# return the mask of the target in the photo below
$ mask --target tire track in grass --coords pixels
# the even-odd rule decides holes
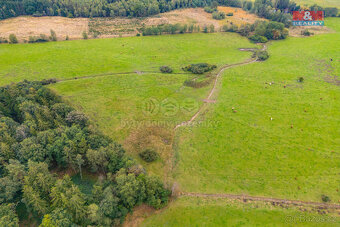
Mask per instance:
[[[225,70],[239,66],[241,66],[251,64],[258,61],[258,57],[254,58],[248,59],[246,61],[229,65],[225,65],[220,69],[216,75],[216,78],[215,78],[213,87],[210,92],[202,106],[199,109],[191,118],[190,120],[183,122],[175,126],[174,130],[186,125],[190,125],[201,113],[204,108],[208,103],[212,102],[213,101],[209,99],[213,96],[214,92],[215,93],[218,81],[222,74]],[[254,52],[258,50],[259,49],[247,48],[241,48],[240,51],[245,51]],[[266,50],[267,48],[268,47],[264,44],[261,50],[262,51]]]
[[[241,194],[212,194],[202,193],[184,192],[180,192],[178,197],[192,197],[213,198],[224,198],[240,200],[245,201],[243,202],[250,201],[255,201],[268,202],[276,204],[284,204],[294,206],[308,206],[317,207],[321,209],[334,209],[338,211],[340,211],[340,204],[328,203],[313,202],[307,201],[295,200],[283,199],[268,197],[257,196],[253,196]]]

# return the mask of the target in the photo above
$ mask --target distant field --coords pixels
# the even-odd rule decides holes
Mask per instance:
[[[213,24],[217,32],[223,24],[232,22],[238,25],[246,23],[251,23],[258,19],[259,19],[256,15],[248,13],[239,8],[223,7],[219,7],[221,11],[229,12],[233,12],[235,16],[229,17],[222,21],[213,20],[212,14],[207,13],[201,8],[191,8],[176,10],[144,18],[90,18],[79,18],[53,17],[35,17],[23,16],[4,20],[0,20],[0,37],[7,38],[10,34],[14,33],[21,42],[29,39],[29,36],[38,36],[41,34],[50,35],[50,30],[53,29],[56,33],[59,40],[65,40],[67,35],[70,39],[82,39],[82,33],[85,31],[89,33],[89,37],[92,38],[94,32],[98,33],[98,37],[101,38],[135,36],[143,26],[150,26],[164,24],[193,24],[198,25],[202,28]]]
[[[141,226],[149,227],[168,226],[316,226],[336,226],[339,220],[338,218],[330,216],[320,215],[316,213],[302,213],[301,211],[276,208],[265,206],[257,205],[257,209],[254,204],[241,204],[237,202],[232,202],[221,199],[221,200],[195,198],[181,198],[170,204],[168,208],[150,217],[143,222]],[[316,221],[323,219],[328,221]],[[314,221],[303,221],[305,220],[316,220]]]
[[[324,7],[336,7],[340,9],[340,1],[338,0],[294,0],[294,2],[298,3],[298,4],[310,6],[314,4],[317,4]]]
[[[183,128],[179,136],[178,152],[179,158],[178,170],[175,175],[183,191],[215,193],[243,193],[255,195],[267,195],[280,198],[321,201],[321,194],[328,194],[335,203],[340,201],[339,184],[340,163],[339,134],[340,98],[339,93],[340,79],[340,47],[339,18],[334,18],[326,21],[337,33],[320,35],[308,38],[290,38],[284,41],[273,42],[269,47],[270,57],[268,61],[236,68],[226,71],[223,78],[216,104],[212,104],[209,111],[200,119],[204,122],[215,122],[219,126],[211,127],[189,127]],[[296,82],[300,76],[304,78],[304,83]],[[233,107],[237,112],[233,112]]]
[[[166,35],[158,37],[133,37],[113,39],[88,40],[70,41],[53,43],[13,45],[5,44],[1,45],[0,52],[0,85],[4,85],[12,82],[20,81],[24,79],[37,80],[49,78],[68,79],[76,77],[89,76],[108,73],[119,73],[141,71],[148,71],[159,72],[159,67],[163,65],[169,65],[173,67],[176,72],[182,72],[181,67],[191,63],[208,62],[219,66],[226,63],[234,63],[246,58],[251,54],[238,51],[238,48],[245,46],[250,47],[254,46],[245,38],[241,38],[236,34],[215,34]]]
[[[324,7],[336,7],[340,9],[340,1],[338,0],[291,0],[294,2],[300,5],[310,6],[314,4],[317,4]],[[254,1],[256,0],[251,0]]]

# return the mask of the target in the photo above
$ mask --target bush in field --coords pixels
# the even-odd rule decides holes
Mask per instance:
[[[331,201],[330,197],[326,195],[322,195],[321,198],[323,202],[330,202]]]
[[[249,37],[250,40],[256,43],[264,43],[268,42],[268,39],[266,37],[257,35],[253,35]]]
[[[83,39],[88,39],[88,35],[86,31],[83,31],[82,35],[83,37]]]
[[[231,12],[226,14],[228,15],[226,16],[231,16],[235,15]]]
[[[225,18],[225,13],[223,12],[214,12],[212,15],[213,19],[220,20],[226,19]]]
[[[9,42],[10,44],[14,44],[18,43],[18,40],[15,34],[10,34],[9,37]]]
[[[29,38],[28,43],[35,43],[48,42],[49,40],[49,39],[46,35],[42,34],[39,34],[41,35],[37,37],[31,36]]]
[[[164,73],[172,73],[173,71],[171,67],[167,66],[161,66],[160,69],[161,72]]]
[[[184,71],[188,71],[193,73],[196,74],[202,74],[206,72],[210,71],[216,68],[217,67],[216,65],[212,65],[205,63],[201,63],[197,64],[192,64],[187,66],[183,68]]]
[[[299,80],[297,81],[301,83],[304,82],[304,77],[300,77],[297,79]]]
[[[144,161],[149,162],[153,162],[157,160],[158,159],[158,155],[157,152],[153,151],[155,150],[149,149],[147,149],[145,150],[140,153],[139,154],[139,155]]]
[[[259,50],[261,51],[257,51],[256,54],[258,58],[259,61],[264,61],[268,59],[269,57],[269,56],[268,52],[264,50],[265,51]]]
[[[238,26],[236,25],[223,25],[222,30],[222,32],[237,32],[238,30]]]
[[[57,37],[55,31],[51,29],[50,31],[50,35],[49,39],[52,41],[57,41]]]
[[[218,9],[214,8],[211,8],[213,7],[206,6],[205,8],[204,6],[204,11],[208,13],[212,13],[216,11]]]
[[[269,40],[274,40],[285,39],[289,34],[288,29],[286,29],[282,23],[272,21],[268,22],[264,21],[257,21],[252,25],[251,26],[251,31],[253,31],[255,35],[263,36],[267,38]]]
[[[209,27],[209,31],[210,33],[214,33],[215,31],[215,27],[212,23]]]
[[[4,38],[1,38],[0,36],[0,44],[3,43],[8,43],[8,40]]]
[[[301,35],[306,36],[310,36],[314,34],[315,33],[311,33],[308,29],[304,29],[306,30],[301,31]]]
[[[203,33],[208,33],[208,27],[206,26],[204,26],[203,31]]]

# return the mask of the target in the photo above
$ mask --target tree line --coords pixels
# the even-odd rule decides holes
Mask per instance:
[[[110,0],[15,0],[8,0],[4,1],[0,1],[0,19],[3,19],[22,15],[45,16],[81,17],[143,17],[181,8],[186,8],[203,7],[211,4],[211,0],[134,0],[120,0],[116,1]]]
[[[81,225],[112,226],[122,222],[127,214],[137,205],[145,203],[155,208],[166,206],[170,192],[158,178],[147,175],[143,167],[126,154],[122,146],[94,129],[85,115],[66,104],[54,93],[43,85],[55,82],[55,80],[46,80],[41,82],[23,82],[0,88],[0,210],[0,226],[18,226],[18,216],[15,210],[18,203],[23,203],[29,213],[43,226],[70,226]],[[105,176],[94,185],[90,194],[83,193],[67,174],[58,176],[54,173],[56,169],[61,170],[71,169],[82,176],[84,170]]]
[[[119,1],[111,0],[6,0],[0,2],[0,19],[3,19],[22,15],[45,16],[82,17],[144,17],[182,8],[188,8],[203,7],[210,6],[205,10],[213,9],[220,5],[242,8],[265,18],[275,21],[281,22],[288,26],[291,19],[290,12],[301,9],[301,7],[291,0],[255,0],[255,2],[248,0],[219,0],[215,1],[211,0],[117,0]],[[324,10],[327,16],[338,16],[338,8],[323,8],[317,5],[314,5],[308,8],[311,10]]]
[[[292,19],[292,15],[291,15],[293,11],[305,10],[318,11],[316,10],[325,11],[325,17],[334,17],[338,15],[338,9],[334,7],[335,8],[326,7],[328,8],[323,8],[315,4],[307,8],[303,8],[299,5],[297,5],[294,1],[288,0],[255,0],[255,2],[247,0],[242,3],[242,8],[245,10],[255,14],[261,17],[274,21],[281,22],[287,27],[291,26]]]

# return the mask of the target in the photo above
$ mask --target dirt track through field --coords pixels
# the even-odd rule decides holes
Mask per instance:
[[[248,195],[226,194],[214,194],[198,193],[182,192],[178,194],[180,195],[178,196],[196,197],[213,198],[221,198],[236,199],[246,201],[258,201],[275,203],[280,204],[285,204],[295,206],[310,206],[317,207],[323,209],[335,209],[340,211],[340,204],[323,203],[295,200],[280,199],[276,198],[267,197],[253,196]]]
[[[174,130],[178,129],[180,127],[187,125],[189,125],[199,116],[206,105],[206,104],[211,103],[211,100],[210,100],[214,93],[215,93],[217,84],[223,72],[228,69],[239,66],[250,64],[258,61],[258,58],[250,58],[252,59],[247,59],[246,61],[239,63],[228,65],[224,65],[218,72],[214,81],[214,85],[206,99],[205,103],[200,107],[197,113],[195,113],[189,121],[183,122],[175,126]],[[256,49],[248,48],[241,48],[240,51],[248,51],[252,52],[256,51]],[[264,44],[261,50],[263,50],[262,51],[267,49],[267,46]]]
[[[179,196],[195,197],[216,198],[222,198],[235,199],[245,201],[255,201],[270,202],[274,204],[283,204],[293,206],[310,206],[317,207],[323,209],[334,209],[340,212],[340,204],[333,204],[313,202],[306,201],[292,200],[273,198],[269,197],[251,196],[247,195],[227,194],[211,194],[199,193],[183,192],[179,192]],[[239,66],[251,64],[258,61],[258,58],[251,58],[243,62],[230,65],[224,65],[218,72],[214,81],[214,84],[209,94],[206,98],[206,102],[202,105],[198,112],[193,115],[190,120],[177,125],[174,129],[175,130],[183,126],[190,125],[202,112],[205,106],[212,102],[209,102],[212,96],[215,94],[217,85],[222,74],[225,70]],[[253,52],[257,49],[240,49],[240,51],[248,51]],[[261,50],[267,50],[267,46],[264,44]]]

